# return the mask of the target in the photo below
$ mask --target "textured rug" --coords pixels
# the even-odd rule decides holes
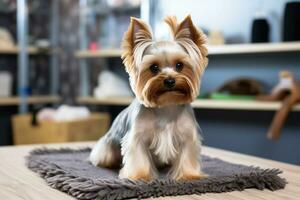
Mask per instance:
[[[207,156],[202,156],[202,166],[205,173],[209,174],[208,178],[201,180],[178,182],[167,179],[164,172],[161,172],[160,178],[151,182],[123,180],[118,179],[118,170],[111,170],[103,168],[98,168],[91,165],[87,160],[90,150],[89,148],[77,150],[67,149],[38,149],[31,152],[27,159],[27,166],[32,170],[40,175],[52,187],[68,194],[78,199],[116,199],[141,198],[165,196],[187,195],[192,194],[214,193],[227,192],[236,190],[240,191],[249,188],[255,188],[261,190],[268,189],[273,191],[284,188],[286,184],[286,180],[278,176],[281,172],[279,169],[262,169],[257,167],[240,165],[229,163],[216,158],[212,158]]]

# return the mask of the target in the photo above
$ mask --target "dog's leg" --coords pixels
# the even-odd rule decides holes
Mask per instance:
[[[119,114],[114,121],[109,131],[101,138],[98,141],[94,147],[90,155],[89,160],[93,165],[98,166],[111,168],[120,167],[122,158],[121,157],[121,140],[128,131],[128,126],[129,128],[128,122],[129,114],[130,112],[132,116],[132,109],[136,107],[136,101],[133,101],[133,103]]]
[[[170,172],[171,178],[177,180],[188,180],[199,179],[207,177],[208,176],[201,171],[200,161],[200,157],[201,141],[197,139],[191,139],[191,138],[186,141],[186,143],[182,145],[182,148],[173,165]]]
[[[138,139],[134,137],[134,133],[130,133],[129,132],[128,137],[129,138],[125,137],[122,144],[123,166],[124,167],[120,170],[119,177],[122,178],[126,178],[132,180],[142,180],[149,181],[156,177],[156,172],[149,149],[147,149],[143,141]]]
[[[98,166],[110,168],[116,168],[120,166],[121,164],[121,156],[120,145],[115,141],[107,135],[106,135],[99,140],[94,147],[90,155],[89,160],[93,165]]]

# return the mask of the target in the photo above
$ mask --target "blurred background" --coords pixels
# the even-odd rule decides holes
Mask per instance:
[[[123,34],[128,27],[130,16],[139,17],[150,23],[156,39],[169,39],[168,29],[163,20],[166,15],[175,15],[180,20],[190,13],[194,23],[208,35],[209,65],[203,77],[200,95],[193,104],[198,121],[203,131],[204,145],[215,147],[291,163],[299,165],[300,120],[300,87],[297,82],[300,78],[300,1],[280,0],[254,0],[250,1],[236,0],[171,0],[48,0],[0,0],[0,145],[11,145],[95,140],[104,134],[117,114],[129,104],[134,97],[129,86],[128,76],[125,71],[120,58],[121,53],[120,44]],[[276,113],[280,115],[278,123],[282,123],[284,129],[276,128],[276,133],[267,134]],[[281,111],[285,106],[290,112],[286,120]],[[291,97],[295,97],[293,102],[288,105],[280,103]]]

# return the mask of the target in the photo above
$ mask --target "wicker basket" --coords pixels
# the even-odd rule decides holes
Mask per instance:
[[[110,118],[109,114],[105,113],[93,113],[89,118],[80,120],[76,120],[67,122],[63,122],[43,121],[36,125],[32,125],[32,114],[22,115],[17,115],[12,117],[13,133],[13,140],[15,145],[22,144],[52,143],[70,142],[77,141],[83,141],[96,140],[100,137],[105,134],[109,127],[110,122]]]

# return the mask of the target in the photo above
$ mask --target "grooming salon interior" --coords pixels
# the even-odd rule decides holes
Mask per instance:
[[[0,0],[0,147],[25,145],[95,141],[105,134],[118,114],[132,102],[136,95],[132,91],[128,75],[121,58],[122,53],[121,42],[130,22],[130,17],[140,18],[151,26],[152,34],[157,41],[171,38],[169,28],[163,19],[167,16],[176,16],[179,22],[190,14],[194,24],[207,35],[208,65],[201,79],[200,95],[191,103],[202,131],[203,145],[296,165],[300,165],[300,22],[300,1],[282,0],[253,0],[249,1],[239,0],[171,0],[10,0]]]

